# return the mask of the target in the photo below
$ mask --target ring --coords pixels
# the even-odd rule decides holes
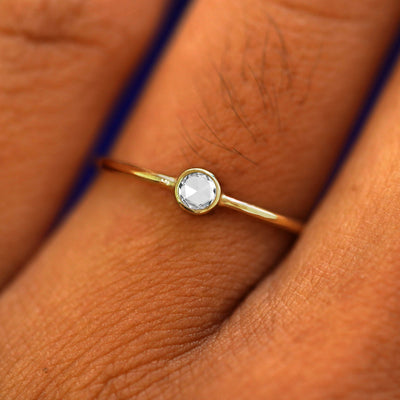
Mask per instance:
[[[177,178],[161,174],[126,163],[107,158],[103,158],[98,161],[99,167],[111,171],[132,175],[151,182],[157,183],[174,191],[175,197],[181,208],[194,215],[201,215],[209,212],[214,209],[217,205],[233,209],[245,214],[252,216],[296,234],[301,232],[303,225],[300,221],[277,214],[262,208],[233,198],[222,193],[220,184],[214,175],[210,172],[201,168],[191,168],[186,170]]]

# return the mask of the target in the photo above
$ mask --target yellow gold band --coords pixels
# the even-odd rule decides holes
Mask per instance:
[[[167,188],[174,190],[176,199],[181,207],[187,211],[194,214],[203,214],[209,212],[217,205],[227,207],[257,218],[276,226],[297,234],[301,232],[303,225],[300,221],[277,214],[259,207],[233,198],[222,193],[220,185],[213,174],[201,168],[192,168],[185,171],[177,178],[175,178],[138,167],[134,165],[106,158],[101,158],[97,164],[102,168],[111,171],[133,175],[145,180],[158,183]],[[211,196],[208,202],[194,205],[183,196],[181,190],[187,180],[191,178],[201,180],[207,185],[204,191]],[[185,191],[191,193],[195,191],[190,187]]]

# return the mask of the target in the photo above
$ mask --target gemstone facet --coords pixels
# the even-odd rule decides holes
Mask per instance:
[[[217,194],[217,188],[213,178],[202,172],[191,172],[182,178],[182,179],[178,184],[178,195],[183,205],[190,210],[203,210],[208,208],[215,201]]]

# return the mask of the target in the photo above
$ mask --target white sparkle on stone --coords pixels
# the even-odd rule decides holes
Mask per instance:
[[[192,210],[202,210],[208,208],[212,204],[216,197],[216,191],[217,193],[216,185],[212,178],[201,172],[193,172],[184,177],[179,184],[178,189],[178,194],[183,204],[188,208]]]

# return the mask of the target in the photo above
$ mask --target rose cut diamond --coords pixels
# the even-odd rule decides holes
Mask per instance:
[[[201,172],[192,172],[184,177],[179,184],[178,191],[179,198],[186,207],[192,210],[203,210],[209,207],[215,200],[217,193],[217,189],[214,180],[206,174]]]

